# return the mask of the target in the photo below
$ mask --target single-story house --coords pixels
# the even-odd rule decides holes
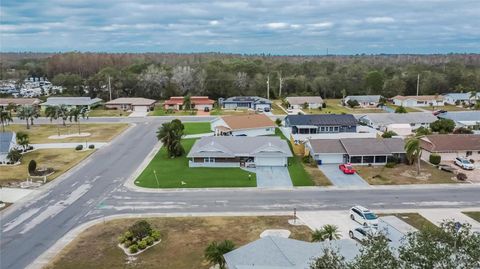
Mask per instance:
[[[5,108],[10,104],[14,104],[16,107],[23,106],[38,106],[41,102],[41,100],[37,98],[0,98],[0,107]]]
[[[412,112],[410,113],[372,113],[356,116],[358,117],[358,121],[380,131],[386,131],[389,125],[394,124],[409,124],[413,130],[423,127],[427,128],[433,122],[437,120],[436,116],[429,112]]]
[[[437,95],[431,95],[411,96],[402,96],[398,95],[392,98],[393,104],[397,106],[412,107],[423,107],[430,106],[432,105],[436,107],[439,106],[444,106],[444,97],[440,95],[436,96]]]
[[[473,101],[475,99],[470,92],[466,92],[468,93],[448,93],[443,95],[444,97],[445,103],[449,104],[454,105],[465,103],[469,103]],[[480,99],[480,93],[476,93],[477,99]]]
[[[202,111],[208,109],[208,110],[212,110],[214,102],[214,101],[208,98],[208,96],[191,96],[190,99],[191,104],[191,108],[194,109],[200,110]],[[170,97],[170,99],[165,101],[164,104],[164,108],[166,109],[181,110],[183,109],[184,97],[180,96],[175,96],[177,97]]]
[[[385,131],[390,131],[395,133],[399,136],[403,136],[404,137],[409,136],[413,134],[411,125],[410,124],[402,123],[393,123],[395,124],[390,124],[386,126]]]
[[[420,139],[420,145],[422,149],[422,154],[421,158],[428,161],[431,154],[437,154],[441,156],[442,161],[451,161],[458,157],[465,157],[479,161],[480,159],[480,135],[470,134],[446,134],[444,135],[437,134],[433,135],[429,135],[425,136]]]
[[[120,109],[126,111],[148,112],[153,110],[156,102],[156,100],[144,98],[134,97],[129,97],[127,98],[118,98],[110,101],[105,104],[106,109],[107,108],[116,109]]]
[[[360,248],[359,244],[350,239],[343,239],[330,241],[316,242],[308,242],[287,238],[272,236],[266,236],[236,249],[223,255],[228,269],[271,269],[275,268],[290,269],[308,269],[314,258],[321,256],[324,252],[324,249],[331,249],[338,250],[340,255],[344,257],[347,262],[354,260],[355,256],[359,254]]]
[[[355,100],[359,103],[360,107],[366,107],[364,108],[373,107],[377,107],[382,97],[381,95],[358,95],[356,96],[348,96],[343,99],[343,103],[346,105],[349,100]]]
[[[225,99],[221,97],[218,101],[219,106],[224,109],[244,109],[263,110],[266,108],[271,109],[272,102],[268,99],[256,96],[236,96]]]
[[[454,121],[456,125],[457,128],[462,127],[467,128],[476,132],[480,132],[480,111],[451,111],[453,112],[448,112],[439,114],[438,117],[444,119],[450,119]]]
[[[343,138],[341,139],[312,139],[307,141],[306,146],[309,155],[310,155],[316,160],[318,164],[331,164],[350,163],[358,165],[365,165],[369,164],[378,165],[383,165],[387,163],[389,157],[395,157],[402,160],[405,156],[404,143],[403,139],[397,138],[387,138],[383,139],[373,138]]]
[[[286,97],[286,101],[288,102],[290,108],[295,109],[303,109],[305,104],[307,104],[307,108],[310,109],[317,109],[322,106],[324,102],[321,96],[294,96],[292,97]]]
[[[57,106],[64,105],[68,107],[86,107],[89,109],[99,105],[103,102],[103,100],[99,98],[81,97],[48,97],[46,102],[45,102],[41,104],[42,109],[43,109],[49,106]]]
[[[5,132],[0,132],[0,164],[4,164],[8,161],[7,156],[9,152],[17,147],[16,138],[16,132],[7,131]]]
[[[203,137],[195,142],[187,156],[190,167],[245,167],[268,166],[287,166],[288,162],[288,158],[293,156],[286,141],[276,136],[269,137],[265,136],[254,137],[236,136],[211,136],[209,137]]]
[[[345,132],[356,133],[357,121],[353,115],[349,114],[319,114],[317,115],[289,115],[285,117],[285,127],[288,127],[292,129],[292,134],[306,134],[329,133],[338,133]]]
[[[238,115],[224,116],[216,119],[212,121],[211,125],[211,129],[215,134],[217,136],[250,136],[275,135],[275,124],[267,115],[263,114],[251,114],[249,115]]]

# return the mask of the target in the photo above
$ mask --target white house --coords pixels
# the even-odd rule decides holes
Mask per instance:
[[[113,109],[128,111],[132,111],[143,112],[153,111],[155,104],[158,101],[151,99],[134,97],[131,97],[127,98],[118,98],[110,101],[105,104],[105,107]]]
[[[42,103],[41,105],[42,109],[44,109],[49,106],[57,106],[64,105],[70,107],[86,107],[89,109],[99,105],[103,102],[103,100],[99,98],[81,97],[49,97],[46,102]]]
[[[355,100],[358,102],[360,107],[368,108],[369,107],[377,107],[382,97],[381,95],[359,95],[355,96],[348,96],[343,99],[343,103],[346,105],[349,100]]]
[[[471,130],[477,133],[480,133],[480,111],[451,111],[453,112],[448,112],[439,114],[438,117],[441,118],[446,119],[450,119],[454,121],[457,129],[458,128],[463,127]]]
[[[412,130],[416,130],[420,127],[429,127],[430,123],[431,123],[437,120],[436,116],[429,112],[412,112],[410,113],[372,113],[361,115],[356,115],[358,121],[371,127],[381,131],[386,131],[391,124],[409,124]]]
[[[305,104],[306,104],[308,109],[317,109],[322,106],[323,102],[324,103],[323,99],[319,96],[294,96],[292,97],[286,97],[286,100],[291,108],[294,109],[303,109]]]
[[[469,92],[467,93],[448,93],[443,95],[444,97],[445,103],[453,105],[461,104],[464,103],[468,103],[474,100],[475,98],[471,95],[473,94]],[[480,99],[480,93],[476,93],[477,99]]]
[[[422,153],[421,158],[426,161],[428,161],[431,154],[436,154],[440,155],[442,161],[453,161],[457,157],[465,157],[469,159],[473,159],[478,162],[480,159],[480,135],[470,134],[449,134],[443,135],[437,134],[439,135],[428,135],[420,139],[420,145],[422,149]]]
[[[439,106],[444,106],[444,100],[443,96],[439,95],[438,96],[432,95],[410,96],[402,96],[398,95],[392,98],[394,105],[398,106],[411,107],[418,107]]]
[[[224,116],[216,119],[212,121],[211,125],[211,129],[216,136],[254,136],[275,135],[275,124],[269,117],[264,114],[250,114],[248,115],[238,115]]]
[[[6,132],[0,132],[0,164],[4,164],[8,161],[7,156],[9,152],[17,147],[16,138],[16,134],[13,132],[8,131]]]

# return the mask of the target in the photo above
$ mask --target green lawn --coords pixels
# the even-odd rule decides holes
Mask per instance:
[[[155,170],[158,178],[158,184],[160,188],[197,188],[220,187],[256,187],[256,175],[248,172],[239,168],[188,168],[188,160],[185,155],[174,159],[168,158],[166,149],[162,147],[149,164],[136,180],[135,184],[142,187],[156,188],[157,184],[154,173]],[[189,152],[196,139],[185,139],[181,141],[187,154]],[[187,184],[182,185],[182,181]]]
[[[422,112],[422,111],[417,109],[413,107],[403,107],[405,108],[407,112]],[[384,105],[386,105],[386,106],[391,108],[395,110],[400,106],[398,106],[388,103]]]
[[[131,112],[115,109],[106,109],[105,107],[102,106],[98,107],[97,107],[89,111],[88,116],[91,117],[125,117],[132,113]]]
[[[208,133],[212,132],[210,128],[211,128],[210,122],[186,122],[184,123],[183,123],[185,127],[184,133],[187,135],[195,134]]]
[[[480,212],[461,212],[464,214],[477,221],[480,222]]]
[[[160,105],[156,106],[155,105],[154,111],[149,112],[148,115],[149,116],[183,116],[196,115],[196,112],[194,111],[172,111],[172,113],[167,113],[167,111]]]
[[[419,230],[425,228],[429,228],[433,229],[437,228],[433,223],[429,221],[418,213],[394,213],[392,214],[389,213],[385,214],[379,214],[379,216],[384,216],[391,215],[395,216],[399,218],[408,224]]]

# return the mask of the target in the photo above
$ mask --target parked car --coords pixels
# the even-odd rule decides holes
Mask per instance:
[[[434,112],[433,111],[433,115],[437,116],[437,115],[448,112],[445,110],[438,110]]]
[[[290,113],[288,114],[293,113],[293,109],[289,109],[291,108],[287,109],[287,113]]]
[[[365,227],[369,227],[370,226],[376,228],[378,227],[378,218],[373,212],[366,208],[358,205],[353,207],[350,210],[350,218],[354,221],[358,222],[359,223]]]
[[[345,174],[355,174],[356,172],[356,171],[352,166],[350,163],[346,163],[348,164],[343,164],[339,165],[339,169]]]
[[[455,164],[460,167],[466,170],[472,170],[474,169],[474,165],[467,159],[462,157],[456,157],[455,160]]]
[[[268,107],[265,107],[264,110],[264,112],[269,112],[272,110]]]
[[[371,232],[369,228],[361,227],[359,227],[349,231],[349,237],[352,239],[356,239],[361,242],[368,237],[369,232]]]
[[[204,112],[210,112],[210,111],[209,107],[204,107]]]

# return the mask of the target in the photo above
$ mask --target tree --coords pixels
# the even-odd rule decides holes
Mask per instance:
[[[405,148],[407,159],[409,160],[410,164],[413,164],[416,160],[417,162],[417,173],[419,176],[420,172],[420,159],[421,153],[422,151],[420,146],[420,142],[418,138],[410,138],[405,144]]]
[[[282,127],[282,120],[279,118],[278,117],[275,121],[276,125],[280,127],[281,125]]]
[[[69,121],[72,122],[72,120],[75,121],[78,125],[78,132],[79,136],[81,134],[80,123],[80,118],[86,119],[85,118],[87,117],[88,120],[88,108],[86,107],[75,107],[71,109],[70,109],[68,113],[69,113]]]
[[[333,250],[329,248],[324,248],[323,250],[323,254],[320,256],[314,259],[312,263],[310,265],[310,269],[345,269],[347,268],[347,264],[344,257],[340,255],[339,254],[337,250]]]
[[[347,105],[351,108],[354,108],[360,105],[358,101],[356,100],[351,100],[351,99],[347,101]]]
[[[184,154],[184,150],[181,144],[181,139],[184,133],[184,126],[179,119],[175,119],[168,123],[163,123],[161,127],[157,130],[157,137],[163,144],[167,148],[168,156],[172,158],[180,156]]]
[[[456,129],[452,132],[455,134],[474,134],[473,130],[463,127],[460,127]]]
[[[395,113],[407,113],[407,110],[404,108],[406,107],[400,106],[395,109]]]
[[[328,224],[323,226],[322,226],[320,230],[316,229],[317,230],[313,231],[311,236],[312,238],[312,242],[324,241],[328,239],[329,241],[341,239],[341,235],[336,225],[332,225]]]
[[[213,265],[219,265],[219,269],[225,269],[226,267],[225,268],[226,263],[223,255],[234,250],[235,246],[233,242],[229,240],[225,240],[219,243],[215,241],[211,242],[205,250],[204,253],[205,258]]]
[[[22,157],[22,155],[20,151],[16,149],[11,149],[7,155],[7,159],[14,163],[16,163],[20,161]]]
[[[379,234],[375,235],[369,235],[364,242],[364,246],[360,251],[360,253],[350,265],[349,267],[352,269],[368,269],[375,268],[390,269],[394,269],[401,268],[400,263],[393,251],[389,245],[389,239],[385,235],[380,232]]]
[[[417,129],[416,128],[415,135],[415,136],[419,136],[430,135],[432,133],[430,129],[422,126]]]
[[[186,112],[187,111],[191,110],[192,103],[191,105],[191,99],[189,95],[185,95],[187,96],[184,96],[183,101],[183,108]]]
[[[141,240],[146,237],[150,235],[152,231],[151,225],[145,220],[140,220],[133,224],[128,230],[133,236],[135,238],[138,240]]]
[[[22,106],[18,109],[17,113],[17,117],[22,120],[26,120],[26,125],[28,130],[31,127],[29,126],[34,124],[33,123],[34,118],[38,118],[39,116],[39,114],[38,109],[32,106]]]
[[[45,114],[50,120],[51,121],[61,118],[63,122],[63,126],[67,125],[65,123],[65,122],[68,118],[68,109],[65,105],[61,105],[59,106],[48,106],[45,110]],[[58,124],[57,126],[57,131],[59,137],[60,135],[60,130]]]
[[[393,131],[387,131],[382,134],[382,138],[392,138],[393,136],[397,136],[398,134]]]
[[[440,119],[435,121],[430,124],[430,127],[432,131],[442,133],[440,134],[452,133],[455,127],[455,123],[453,120],[449,119]]]
[[[29,135],[27,133],[23,132],[17,132],[16,135],[17,144],[23,147],[24,150],[28,148],[29,144]]]
[[[304,109],[308,109],[309,108],[309,104],[306,102],[302,104],[302,108]]]
[[[35,160],[30,160],[29,164],[28,165],[28,171],[30,175],[33,175],[35,173],[37,166],[37,164]]]
[[[2,131],[5,132],[5,127],[8,123],[13,122],[12,116],[10,112],[3,109],[5,108],[1,107],[0,108],[0,120],[2,127]]]

